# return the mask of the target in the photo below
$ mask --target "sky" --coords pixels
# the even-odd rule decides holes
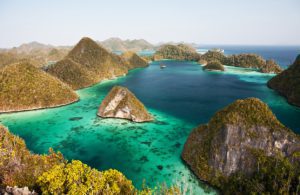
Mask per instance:
[[[104,40],[111,37],[118,37],[122,39],[144,39],[152,43],[167,42],[172,41],[177,42],[181,41],[201,44],[238,45],[300,45],[300,0],[146,0],[97,0],[48,0],[0,0],[0,48],[7,48],[33,41],[55,45],[75,45],[81,37],[88,36],[95,40]]]

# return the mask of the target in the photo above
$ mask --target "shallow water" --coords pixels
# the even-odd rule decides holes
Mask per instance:
[[[192,194],[216,193],[215,191],[197,180],[180,159],[180,155],[184,143],[192,128],[202,123],[206,123],[216,111],[237,99],[249,97],[258,97],[268,104],[282,123],[291,128],[296,132],[300,134],[300,109],[288,104],[285,99],[272,90],[267,88],[265,84],[274,75],[259,73],[253,70],[226,66],[226,72],[205,72],[200,65],[192,62],[178,61],[162,61],[167,66],[164,70],[159,68],[160,62],[153,62],[148,68],[133,70],[125,77],[103,82],[92,87],[78,91],[81,101],[65,107],[42,110],[0,115],[0,121],[10,128],[12,132],[24,138],[29,149],[36,153],[44,153],[51,147],[62,152],[69,159],[79,159],[93,167],[103,170],[111,167],[119,170],[132,180],[135,186],[141,187],[144,178],[149,186],[154,186],[158,183],[165,182],[169,185],[173,183],[180,183],[191,190]],[[155,122],[138,124],[119,119],[102,119],[96,116],[97,110],[102,100],[114,85],[121,85],[129,88],[146,106],[155,117]]]

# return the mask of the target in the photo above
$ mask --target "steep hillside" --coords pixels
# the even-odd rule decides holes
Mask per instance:
[[[267,84],[268,86],[269,87],[277,91],[281,94],[287,98],[288,102],[292,104],[300,107],[300,55],[298,55],[296,59],[292,65],[281,73],[269,80]]]
[[[63,83],[58,79],[33,66],[27,62],[23,62],[9,65],[4,67],[0,69],[0,112],[9,112],[27,110],[45,108],[54,107],[69,104],[78,100],[77,94],[67,85]]]

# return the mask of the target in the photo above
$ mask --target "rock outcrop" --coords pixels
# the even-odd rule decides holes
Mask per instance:
[[[5,189],[1,190],[0,189],[0,194],[7,195],[37,195],[39,194],[34,191],[31,191],[27,188],[29,187],[18,188],[20,187],[14,186],[16,187],[11,187],[7,186]]]
[[[298,56],[294,62],[290,67],[268,81],[267,86],[277,91],[281,94],[286,97],[289,103],[300,107],[300,55],[298,55]]]
[[[208,64],[203,67],[204,70],[213,71],[225,71],[225,69],[223,65],[218,61],[210,61]]]
[[[168,45],[164,45],[159,48],[154,55],[154,59],[156,60],[165,59],[186,60],[191,61],[198,61],[200,57],[200,56],[196,51],[195,49],[187,45],[183,44],[176,45],[172,45],[166,44]]]
[[[222,190],[226,189],[227,185],[232,184],[237,181],[232,179],[232,176],[238,174],[242,175],[238,181],[244,181],[245,178],[249,179],[249,184],[256,186],[258,181],[252,180],[253,174],[259,175],[263,178],[274,173],[268,172],[262,174],[259,168],[259,162],[263,166],[261,159],[273,158],[278,159],[285,158],[284,163],[293,163],[287,167],[293,167],[292,165],[300,162],[300,138],[278,121],[266,104],[255,98],[249,98],[242,100],[238,100],[216,113],[211,119],[208,124],[201,125],[193,130],[186,142],[182,154],[182,159],[189,165],[192,170],[200,179],[208,182],[213,185],[218,187]],[[260,190],[266,192],[268,188],[264,181],[260,181],[259,185],[261,185]],[[261,154],[259,159],[257,153]]]
[[[98,111],[98,116],[105,118],[119,118],[131,120],[135,122],[144,122],[153,120],[152,116],[149,114],[145,107],[135,96],[135,95],[126,88],[118,86],[115,86],[109,93],[102,102]]]
[[[58,79],[37,68],[26,62],[19,63],[8,65],[0,69],[0,113],[7,112],[21,111],[45,108],[55,107],[64,105],[72,103],[79,100],[78,95],[66,84],[62,82]]]

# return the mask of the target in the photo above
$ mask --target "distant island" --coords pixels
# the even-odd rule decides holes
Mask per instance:
[[[288,102],[292,104],[300,107],[300,55],[298,55],[294,62],[294,63],[281,73],[269,80],[267,84],[268,86],[269,87],[277,91],[281,94],[287,98]]]
[[[238,100],[217,112],[210,120],[207,124],[201,125],[193,130],[186,142],[182,154],[182,158],[190,167],[199,179],[206,181],[212,185],[218,187],[225,194],[256,194],[280,192],[284,194],[296,194],[300,186],[299,182],[300,170],[300,137],[287,128],[278,121],[266,104],[255,98],[249,98],[242,100]]]
[[[198,61],[200,56],[199,55],[194,48],[188,45],[184,44],[180,44],[176,45],[166,44],[167,45],[162,45],[155,53],[153,57],[154,60],[168,59],[181,60]]]
[[[208,52],[200,56],[199,63],[201,64],[206,62],[207,63],[210,61],[219,61],[221,64],[226,65],[239,67],[248,68],[254,68],[261,72],[266,73],[279,73],[283,70],[282,69],[274,60],[266,60],[264,59],[260,56],[256,54],[242,54],[225,56],[223,53],[216,51],[208,51]]]
[[[147,41],[143,39],[126,40],[122,40],[119,38],[110,38],[103,41],[99,41],[98,43],[108,50],[111,51],[122,51],[120,52],[130,51],[137,52],[145,50],[154,50],[155,48],[155,46]]]
[[[184,44],[180,44],[176,45],[164,45],[159,48],[155,53],[152,60],[170,59],[179,60],[196,61],[200,64],[205,65],[212,61],[217,62],[217,61],[223,65],[233,66],[247,68],[253,68],[260,72],[267,73],[280,73],[283,69],[273,60],[264,60],[261,56],[254,54],[242,54],[225,56],[220,50],[210,50],[202,55],[196,52],[194,48],[188,45]]]

